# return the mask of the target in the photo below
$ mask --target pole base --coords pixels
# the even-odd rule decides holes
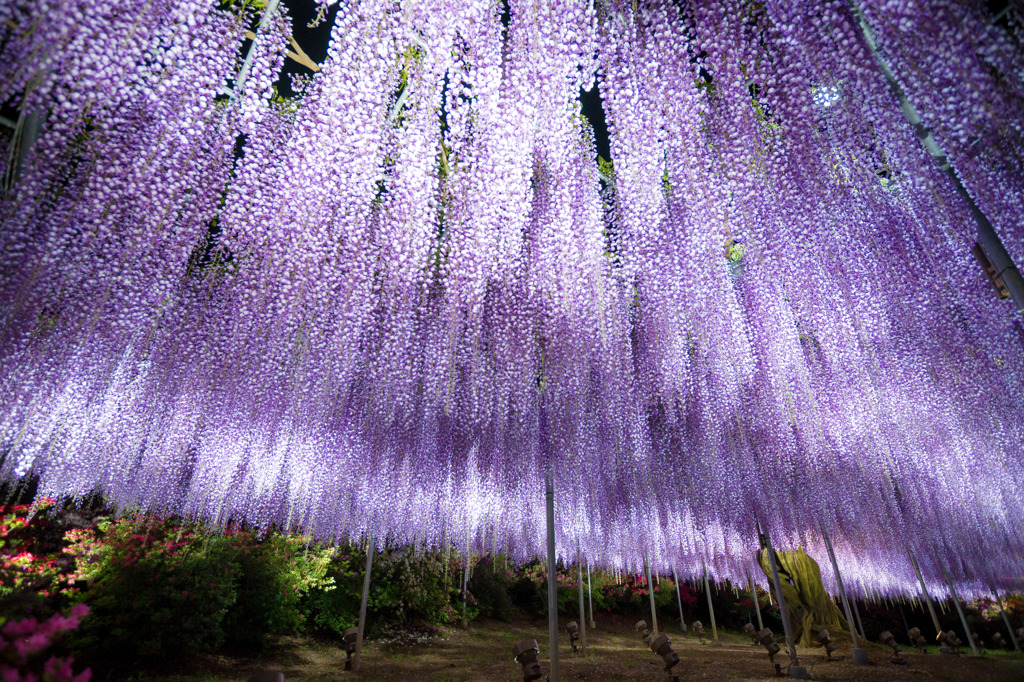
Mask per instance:
[[[794,679],[809,680],[811,679],[810,675],[807,670],[806,667],[802,666],[791,665],[788,670],[789,677]]]
[[[587,626],[591,629],[596,629],[596,624],[594,620],[589,620]]]
[[[869,665],[870,661],[866,650],[858,647],[851,650],[853,663],[856,665]]]

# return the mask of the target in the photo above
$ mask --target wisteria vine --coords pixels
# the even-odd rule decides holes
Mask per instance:
[[[558,547],[605,566],[635,566],[647,556],[656,570],[746,580],[760,529],[823,558],[822,531],[828,532],[853,587],[878,594],[916,591],[912,552],[936,594],[948,571],[967,594],[1007,586],[1024,570],[1024,355],[1024,329],[1012,304],[998,301],[971,253],[975,233],[969,209],[908,124],[863,35],[868,24],[881,54],[1018,264],[1024,253],[1022,16],[1012,8],[995,24],[985,10],[950,1],[935,10],[891,1],[644,1],[340,0],[325,63],[292,100],[275,90],[292,29],[286,9],[261,28],[245,83],[235,83],[259,15],[248,3],[189,0],[172,4],[53,0],[28,4],[0,1],[0,99],[43,122],[41,135],[18,165],[17,181],[0,203],[0,474],[9,479],[38,476],[40,495],[77,498],[99,490],[117,505],[306,530],[326,539],[373,533],[405,542],[456,542],[528,556],[542,548],[544,476],[556,477]],[[581,110],[580,92],[599,87],[609,130],[611,161],[598,162],[593,129]]]

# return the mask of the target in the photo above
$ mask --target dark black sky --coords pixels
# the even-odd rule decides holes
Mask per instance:
[[[338,9],[338,3],[332,6],[325,20],[313,29],[308,26],[316,15],[318,5],[312,0],[282,0],[292,19],[294,37],[301,47],[314,62],[322,63],[326,58],[331,28]],[[581,91],[582,112],[594,128],[597,149],[597,153],[606,159],[610,158],[608,134],[599,88],[596,84],[589,92]],[[291,94],[289,74],[310,74],[309,70],[291,60],[286,60],[284,70],[285,76],[279,86],[280,92],[286,96]],[[508,21],[507,9],[502,18],[506,26]]]

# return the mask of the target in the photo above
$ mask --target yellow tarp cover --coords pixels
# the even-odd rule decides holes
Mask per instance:
[[[839,609],[824,589],[818,564],[801,549],[790,551],[776,551],[775,555],[783,594],[786,604],[795,642],[799,646],[815,646],[814,634],[824,628],[834,637],[848,631],[847,624]],[[758,552],[758,562],[775,591],[767,552],[763,549]]]

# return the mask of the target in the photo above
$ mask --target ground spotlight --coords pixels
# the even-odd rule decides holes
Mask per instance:
[[[705,644],[703,639],[705,632],[701,621],[694,621],[691,625],[691,631],[699,637],[701,644]]]
[[[572,621],[565,625],[570,638],[570,642],[573,653],[578,652],[579,648],[580,634],[578,625],[576,621]]]
[[[753,624],[748,622],[748,623],[744,625],[743,630],[744,633],[751,637],[753,645],[757,646],[759,643],[759,639],[758,634],[756,628]]]
[[[648,627],[646,621],[642,620],[635,623],[635,630],[639,633],[641,640],[647,643],[652,635],[653,634]]]
[[[650,648],[654,653],[662,658],[664,665],[664,672],[671,682],[679,682],[679,677],[673,674],[672,669],[675,665],[679,663],[679,656],[673,650],[669,639],[666,635],[662,634],[653,638],[650,644]]]
[[[940,652],[945,654],[956,655],[960,654],[960,648],[962,644],[953,631],[940,631],[937,637],[937,641],[941,644]]]
[[[831,655],[837,648],[835,644],[830,639],[830,634],[826,629],[822,629],[815,636],[815,640],[824,647],[826,654],[828,660],[832,660]]]
[[[893,634],[890,631],[886,630],[879,635],[879,641],[893,649],[893,653],[890,657],[890,662],[894,664],[905,664],[906,660],[901,656],[899,646]]]
[[[775,669],[776,675],[782,676],[781,667],[779,663],[775,662],[775,655],[779,653],[781,648],[777,642],[775,642],[772,631],[766,627],[761,630],[757,633],[758,643],[765,647],[769,655],[769,658]]]
[[[997,648],[1006,648],[1006,643],[1001,634],[997,632],[992,635],[991,639],[993,646]]]
[[[343,631],[343,639],[346,655],[346,661],[344,667],[345,670],[351,670],[352,664],[352,657],[355,653],[358,635],[358,627],[351,627]]]
[[[527,639],[519,642],[512,649],[514,660],[522,666],[522,670],[524,682],[533,682],[540,679],[542,676],[541,666],[538,660],[539,650],[539,645],[535,639]]]
[[[913,646],[922,653],[926,653],[925,648],[927,641],[923,636],[920,629],[915,627],[907,631],[907,634]]]
[[[969,636],[973,641],[975,645],[978,649],[985,649],[985,643],[976,632],[970,632]]]

